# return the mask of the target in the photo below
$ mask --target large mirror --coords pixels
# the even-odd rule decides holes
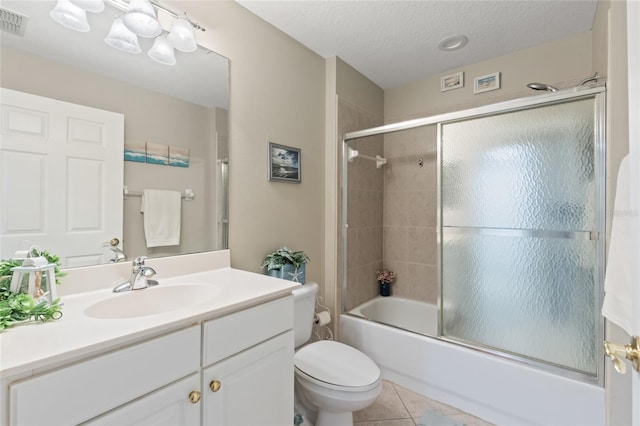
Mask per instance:
[[[229,85],[228,59],[200,46],[193,53],[175,52],[176,65],[165,65],[154,61],[147,54],[154,40],[139,38],[142,53],[132,54],[111,48],[104,41],[114,19],[124,13],[107,1],[105,10],[99,13],[87,13],[90,31],[80,32],[70,30],[53,21],[48,13],[57,5],[55,1],[2,0],[2,4],[2,22],[0,80],[2,88],[120,114],[124,117],[123,148],[144,153],[142,161],[126,161],[121,145],[116,170],[123,170],[121,179],[111,178],[101,170],[95,181],[102,179],[105,187],[118,192],[121,202],[103,206],[97,229],[110,217],[122,218],[120,234],[102,236],[83,249],[86,253],[63,259],[64,268],[111,262],[116,257],[113,250],[105,244],[114,236],[129,259],[142,255],[156,257],[200,252],[227,248],[228,153],[227,140]],[[2,247],[0,255],[4,259],[29,244],[36,244],[53,253],[60,253],[73,238],[68,228],[51,237],[44,234],[50,230],[53,216],[61,205],[68,201],[69,186],[38,182],[42,191],[55,194],[53,206],[41,204],[38,212],[18,210],[15,194],[26,197],[20,187],[29,185],[28,171],[14,160],[20,148],[10,147],[6,141],[2,154]],[[146,236],[141,193],[149,189],[177,191],[188,195],[181,199],[179,244],[150,245]],[[152,150],[167,150],[188,163],[154,164]],[[88,174],[86,181],[76,185],[88,199],[98,190],[88,186],[90,181]],[[15,23],[14,11],[23,16],[17,35],[7,31]],[[76,208],[57,229],[68,227],[70,215],[80,224],[82,216]],[[159,9],[158,16],[164,23],[174,21]],[[3,120],[9,115],[3,102]],[[2,138],[7,141],[4,124]],[[100,204],[104,200],[97,197],[95,203]],[[29,226],[40,221],[40,226]]]

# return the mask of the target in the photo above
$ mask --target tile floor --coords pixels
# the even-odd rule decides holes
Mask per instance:
[[[354,426],[415,426],[427,409],[431,410],[467,426],[491,426],[492,424],[447,405],[411,391],[389,381],[384,381],[381,394],[371,406],[363,410],[354,412]]]

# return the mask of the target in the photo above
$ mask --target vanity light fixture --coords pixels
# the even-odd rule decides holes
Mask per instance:
[[[169,65],[174,65],[176,61],[174,49],[187,53],[197,50],[197,45],[194,35],[194,30],[206,31],[206,29],[190,20],[185,14],[180,16],[166,7],[150,0],[59,0],[49,15],[57,22],[70,29],[81,32],[86,32],[90,30],[86,12],[97,13],[104,11],[105,2],[125,13],[115,18],[108,34],[104,39],[105,43],[114,48],[130,53],[136,54],[142,52],[137,37],[155,38],[153,46],[148,53],[149,57],[162,64]],[[164,31],[157,18],[157,10],[164,12],[175,19],[171,32]]]
[[[52,19],[61,25],[69,29],[80,32],[88,32],[90,29],[85,10],[75,5],[68,0],[58,0],[56,6],[49,12]]]
[[[445,51],[451,51],[460,49],[464,47],[468,42],[468,38],[463,35],[455,35],[446,37],[440,41],[438,45],[438,49]]]

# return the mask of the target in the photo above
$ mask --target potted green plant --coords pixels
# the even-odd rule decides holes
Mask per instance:
[[[311,259],[302,251],[294,251],[287,247],[283,246],[266,256],[262,264],[262,268],[266,270],[266,274],[276,277],[293,281],[305,284],[306,265]]]

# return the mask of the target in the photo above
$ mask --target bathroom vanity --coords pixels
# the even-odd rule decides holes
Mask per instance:
[[[63,317],[59,321],[19,325],[0,334],[1,425],[113,424],[220,425],[241,424],[279,425],[291,423],[293,416],[293,299],[290,292],[298,284],[225,267],[162,279],[162,265],[156,267],[160,283],[157,287],[117,294],[112,292],[111,282],[103,289],[63,296]]]

